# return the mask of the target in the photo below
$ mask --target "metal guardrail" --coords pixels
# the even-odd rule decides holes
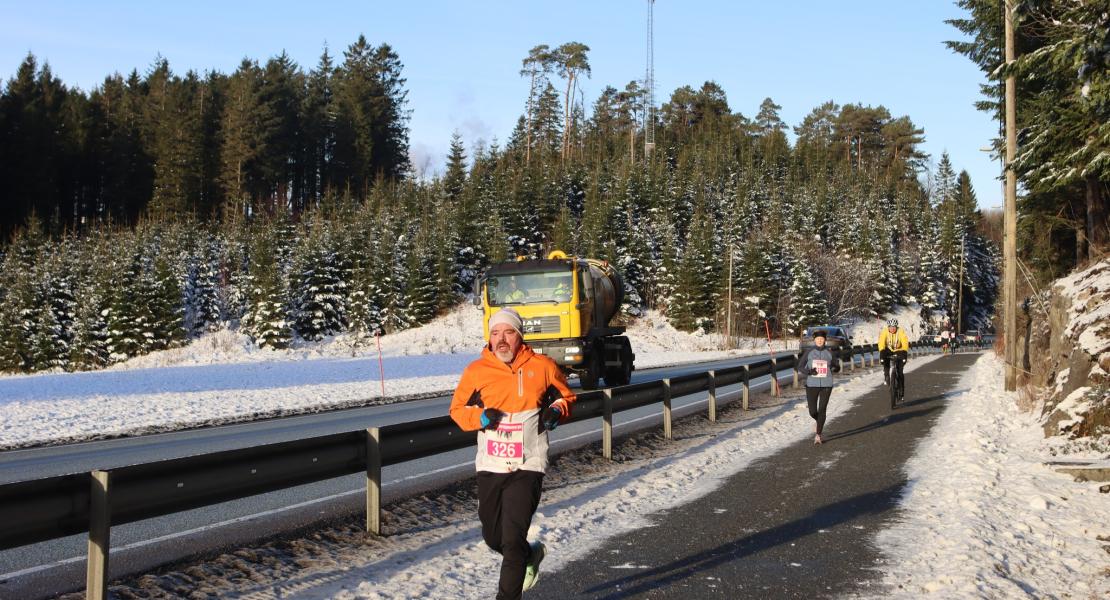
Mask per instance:
[[[381,468],[475,445],[477,432],[462,432],[448,415],[381,427],[129,466],[0,485],[0,549],[8,549],[89,531],[88,599],[106,598],[110,527],[365,471],[367,478],[367,531],[380,535]],[[777,395],[780,372],[793,368],[800,354],[788,354],[750,364],[579,394],[571,422],[601,417],[603,421],[602,453],[611,460],[613,413],[662,402],[665,438],[671,439],[671,399],[708,391],[708,419],[716,421],[716,388],[742,383],[742,407],[747,410],[752,379],[777,373],[772,391]],[[877,348],[874,344],[843,349],[841,359],[853,370],[858,356],[861,368],[869,358],[874,367]],[[939,344],[924,341],[913,346],[911,354],[931,353]],[[794,387],[799,386],[799,374],[794,370]]]

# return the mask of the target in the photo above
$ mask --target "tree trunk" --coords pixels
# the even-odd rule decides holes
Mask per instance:
[[[531,128],[534,109],[533,108],[533,104],[535,93],[535,72],[533,72],[531,78],[526,121],[526,164],[530,164],[530,152],[532,144],[531,139]]]
[[[1102,185],[1097,175],[1092,173],[1087,175],[1085,179],[1086,187],[1086,230],[1088,246],[1088,259],[1092,261],[1096,260],[1100,254],[1107,250],[1107,244],[1110,239],[1108,232],[1108,221],[1107,200],[1102,191]]]
[[[563,134],[561,159],[565,162],[567,158],[569,146],[570,125],[571,111],[571,96],[574,83],[574,73],[568,74],[568,83],[567,90],[565,94],[565,121]]]
[[[1084,204],[1083,198],[1072,196],[1070,204],[1076,239],[1075,252],[1075,263],[1078,268],[1086,263],[1088,256],[1087,223],[1089,217],[1085,219],[1083,216],[1086,212],[1086,208]]]

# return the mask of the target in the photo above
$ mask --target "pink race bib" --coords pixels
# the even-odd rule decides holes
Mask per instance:
[[[489,457],[503,461],[510,465],[519,465],[524,463],[524,422],[515,423],[500,423],[496,430],[487,432],[485,452]]]
[[[817,372],[816,376],[821,377],[827,377],[829,372],[828,361],[824,360],[813,360],[813,367]]]

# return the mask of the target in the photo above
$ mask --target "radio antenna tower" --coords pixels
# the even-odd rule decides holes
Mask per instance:
[[[644,112],[644,147],[645,159],[650,157],[655,146],[654,126],[655,122],[654,89],[653,10],[654,0],[648,0],[647,27],[647,62],[645,78],[644,101],[645,105]]]

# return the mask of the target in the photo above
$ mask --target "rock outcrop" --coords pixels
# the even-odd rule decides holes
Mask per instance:
[[[1073,438],[1110,435],[1110,257],[1084,270],[1055,282],[1050,290],[1030,299],[1026,306],[1028,317],[1023,340],[1025,379],[1037,389],[1043,398],[1043,421],[1046,436],[1065,435]]]

